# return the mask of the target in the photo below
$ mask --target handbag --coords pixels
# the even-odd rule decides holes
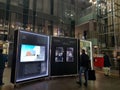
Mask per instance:
[[[89,69],[88,72],[88,80],[96,80],[95,70],[93,70]]]

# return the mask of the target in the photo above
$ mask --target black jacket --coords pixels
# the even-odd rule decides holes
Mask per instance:
[[[80,55],[80,66],[82,66],[88,68],[89,68],[90,64],[90,60],[88,55],[84,53]]]
[[[104,67],[110,67],[111,65],[108,55],[104,55]]]

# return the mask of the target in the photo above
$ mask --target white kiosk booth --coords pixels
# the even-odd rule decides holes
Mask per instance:
[[[84,40],[80,40],[80,50],[85,49],[86,53],[89,55],[91,62],[91,69],[93,69],[93,59],[92,46],[92,42],[90,41]],[[81,53],[81,52],[80,51],[80,53]]]

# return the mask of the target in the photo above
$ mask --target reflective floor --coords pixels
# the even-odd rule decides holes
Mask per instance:
[[[110,77],[104,76],[104,74],[100,72],[96,71],[96,81],[89,81],[88,83],[88,87],[86,87],[83,85],[80,87],[76,82],[76,81],[78,78],[74,76],[70,77],[58,78],[47,79],[45,80],[32,82],[30,83],[31,82],[28,83],[15,86],[11,83],[10,82],[10,70],[8,67],[5,71],[4,76],[4,81],[5,85],[1,86],[0,85],[0,90],[120,90],[120,78],[117,76],[115,76],[111,75]]]

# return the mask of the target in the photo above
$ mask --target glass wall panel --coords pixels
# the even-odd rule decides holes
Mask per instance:
[[[0,9],[0,40],[3,40],[4,39],[4,35],[6,32],[5,28],[4,27],[4,21],[5,17],[4,19],[5,14],[5,10],[4,9]]]
[[[42,12],[43,12],[43,1],[45,0],[37,0],[36,5],[36,7],[37,11]]]
[[[18,7],[23,8],[24,6],[24,5],[23,2],[24,4],[23,0],[18,0]]]
[[[5,1],[7,0],[0,0],[0,2],[5,2],[4,8],[1,8],[0,11],[3,13],[0,13],[0,23],[5,23],[3,24],[6,28],[7,29],[11,31],[9,32],[13,32],[10,30],[22,29],[31,30],[32,32],[34,27],[34,31],[38,33],[51,34],[52,31],[53,33],[52,29],[54,26],[59,28],[60,32],[62,32],[63,35],[69,35],[71,28],[71,21],[73,18],[73,14],[75,14],[75,2],[73,2],[77,0],[53,0],[54,1],[52,4],[51,0],[10,0],[10,4],[9,5],[9,0]],[[57,16],[59,20],[59,21],[55,23],[54,20],[49,20],[49,16],[50,18],[52,13],[54,15],[51,17]],[[47,20],[45,16],[44,18],[44,13],[47,17]],[[55,6],[51,6],[52,5],[53,5]],[[51,8],[53,7],[53,9]],[[43,14],[40,14],[41,13]]]
[[[43,13],[45,13],[50,14],[51,7],[50,6],[51,0],[43,0]]]
[[[29,15],[28,18],[27,30],[29,31],[33,31],[33,16],[31,15]]]
[[[19,4],[23,1],[21,0],[11,0],[11,5],[19,6],[17,5]]]
[[[16,31],[17,29],[23,29],[23,14],[17,13],[14,14],[14,13],[12,14],[11,19],[13,19],[12,21],[11,24],[14,24],[14,27]],[[14,20],[13,17],[14,17]],[[13,16],[13,15],[15,15]],[[14,16],[15,16],[15,17]]]
[[[4,19],[5,13],[5,9],[0,9],[0,22],[2,23]]]
[[[53,11],[55,16],[58,16],[59,14],[59,4],[60,0],[54,0],[54,11]]]
[[[29,0],[29,9],[32,10],[33,10],[33,1],[36,3],[35,1],[37,0]]]
[[[44,20],[40,17],[36,17],[36,25],[35,32],[40,33],[42,33],[43,35],[44,31],[43,28],[44,24]]]
[[[0,2],[5,3],[6,3],[6,0],[0,0]]]
[[[62,0],[57,1],[59,2],[58,5],[58,17],[63,17],[63,8],[64,6]]]

